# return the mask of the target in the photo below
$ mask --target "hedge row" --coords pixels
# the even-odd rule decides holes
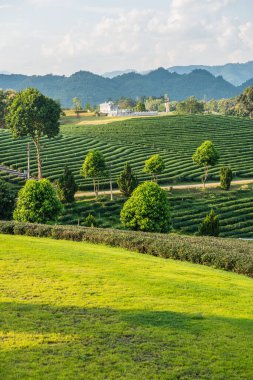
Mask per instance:
[[[0,233],[4,234],[23,235],[39,237],[49,237],[60,240],[85,241],[98,244],[100,243],[112,246],[121,247],[130,250],[159,257],[167,258],[201,264],[253,277],[253,243],[239,240],[203,237],[198,237],[169,234],[155,234],[117,230],[79,227],[65,226],[55,226],[34,224],[0,221]]]

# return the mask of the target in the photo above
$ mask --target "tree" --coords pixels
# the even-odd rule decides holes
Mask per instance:
[[[14,137],[21,137],[28,136],[32,138],[36,149],[38,168],[38,179],[42,179],[42,165],[40,149],[40,142],[42,137],[45,136],[49,138],[52,138],[59,134],[59,132],[61,109],[58,103],[51,99],[43,95],[36,89],[29,88],[16,94],[7,110],[6,121],[7,126],[11,131]]]
[[[19,191],[18,195],[18,199],[17,206],[13,214],[14,220],[22,222],[39,223],[46,223],[56,221],[63,209],[62,205],[60,201],[57,196],[56,191],[48,179],[43,179],[39,181],[33,180],[28,180],[23,188]]]
[[[126,196],[130,196],[135,188],[137,187],[138,183],[137,177],[135,176],[129,163],[127,162],[124,167],[123,171],[121,172],[117,182],[119,188],[121,192],[122,193]]]
[[[99,189],[99,179],[106,176],[107,174],[107,168],[105,160],[103,154],[98,150],[91,150],[87,155],[81,169],[81,175],[85,177],[86,178],[91,178],[93,179],[94,191],[96,197],[98,197]]]
[[[192,157],[193,162],[198,166],[204,168],[204,174],[202,178],[202,182],[205,189],[205,185],[208,177],[209,172],[209,168],[216,165],[218,161],[219,157],[219,155],[213,144],[213,142],[208,140],[203,143],[200,147],[198,147],[195,153]]]
[[[146,110],[145,104],[141,101],[138,101],[138,102],[135,109],[136,109],[136,112],[145,112]]]
[[[0,219],[9,219],[12,215],[13,210],[15,205],[16,192],[10,184],[0,179]]]
[[[57,189],[57,193],[59,198],[63,203],[67,202],[68,203],[74,202],[74,196],[76,192],[78,189],[78,187],[75,181],[75,178],[72,172],[68,167],[69,166],[65,166],[64,172],[56,183]]]
[[[79,117],[79,113],[82,109],[81,100],[79,98],[75,97],[74,97],[72,101],[73,103],[75,113],[76,111],[76,116]]]
[[[250,116],[251,119],[253,115],[253,87],[249,87],[244,90],[244,92],[237,98],[236,105],[236,109],[240,111],[238,113],[243,115],[246,116]]]
[[[221,188],[225,190],[229,190],[230,188],[233,177],[233,173],[231,169],[232,168],[226,167],[222,167],[220,171],[220,176]]]
[[[203,113],[204,111],[204,104],[203,102],[199,102],[193,95],[192,97],[190,97],[184,101],[180,102],[177,104],[176,109],[178,113],[187,114],[192,114]]]
[[[144,172],[151,175],[153,180],[157,182],[157,176],[163,172],[165,168],[165,165],[163,160],[159,154],[157,154],[152,156],[147,160],[145,161]]]
[[[121,212],[121,221],[125,227],[135,230],[139,230],[149,232],[160,232],[165,233],[169,231],[171,227],[170,211],[166,192],[153,182],[145,182],[138,186],[133,192],[131,196],[125,203]]]
[[[215,211],[212,209],[209,214],[207,214],[200,226],[199,229],[199,235],[204,236],[219,236],[219,219],[218,215],[216,215]]]

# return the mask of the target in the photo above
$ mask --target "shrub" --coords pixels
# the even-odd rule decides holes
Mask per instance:
[[[126,163],[123,170],[120,175],[117,182],[120,192],[126,196],[130,196],[135,188],[137,187],[138,183],[137,177],[136,177],[132,171],[130,164]]]
[[[145,182],[137,187],[130,198],[125,203],[121,212],[121,222],[127,227],[134,230],[138,230],[150,232],[160,232],[165,233],[169,231],[171,226],[170,219],[170,211],[166,192],[155,183],[151,182]]]
[[[220,171],[220,176],[221,188],[225,190],[229,190],[230,188],[233,177],[233,173],[231,169],[232,168],[226,167],[222,167]]]
[[[219,219],[218,215],[215,214],[214,210],[211,210],[209,214],[207,214],[200,226],[199,230],[199,234],[203,236],[219,236]]]
[[[41,181],[31,180],[27,181],[24,187],[19,191],[18,196],[17,208],[15,210],[13,216],[16,221],[36,223],[45,223],[56,220],[60,214],[62,210],[62,205],[57,197],[56,192],[50,181],[46,179],[39,180]]]
[[[12,216],[13,210],[15,206],[16,191],[14,191],[13,187],[8,183],[0,179],[0,218],[4,219],[8,219]]]
[[[64,171],[62,175],[56,183],[57,189],[57,193],[60,200],[64,203],[70,203],[74,202],[74,196],[78,188],[78,187],[75,181],[75,178],[72,172],[68,167],[66,165]]]
[[[98,224],[95,217],[91,214],[90,214],[85,218],[85,222],[84,220],[83,225],[86,227],[97,227],[98,225]]]

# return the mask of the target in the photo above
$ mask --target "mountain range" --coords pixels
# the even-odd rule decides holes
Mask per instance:
[[[34,76],[15,74],[8,75],[0,74],[0,88],[5,89],[13,89],[18,91],[30,87],[38,88],[44,94],[60,101],[63,107],[72,107],[72,98],[79,97],[83,104],[88,102],[94,105],[106,101],[110,99],[115,100],[121,97],[130,97],[134,99],[144,96],[152,96],[159,97],[165,94],[169,94],[171,100],[182,100],[190,96],[195,96],[199,99],[210,99],[231,98],[241,93],[243,89],[253,84],[253,78],[240,86],[236,86],[228,82],[221,76],[216,77],[207,70],[200,69],[196,69],[189,73],[179,74],[175,72],[171,72],[164,68],[160,68],[143,75],[135,72],[128,73],[111,78],[107,78],[87,71],[82,71],[75,73],[69,77],[56,75]]]

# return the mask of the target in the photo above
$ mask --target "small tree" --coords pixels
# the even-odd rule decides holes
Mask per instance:
[[[81,100],[79,98],[75,97],[74,97],[72,101],[73,103],[74,110],[76,114],[77,117],[79,117],[79,114],[82,109]]]
[[[226,167],[222,167],[220,171],[220,176],[221,188],[225,190],[229,190],[230,188],[233,177],[233,173],[231,169],[232,168]]]
[[[136,106],[136,112],[145,112],[146,110],[145,104],[141,101],[139,101]]]
[[[85,218],[85,219],[83,223],[81,224],[86,227],[90,227],[95,228],[93,227],[98,227],[98,224],[94,215],[90,214]]]
[[[121,212],[121,221],[125,227],[135,230],[139,230],[149,232],[160,232],[165,233],[169,231],[171,227],[170,211],[166,192],[153,182],[145,182],[137,187],[133,192],[130,198],[125,203]]]
[[[165,165],[163,160],[159,154],[157,154],[152,156],[147,160],[145,161],[144,172],[151,175],[153,180],[153,181],[157,182],[157,176],[163,172],[165,168]]]
[[[7,126],[11,131],[14,137],[23,137],[28,136],[32,138],[36,149],[38,168],[38,178],[42,179],[42,165],[40,149],[40,142],[42,137],[45,136],[52,138],[59,134],[59,132],[61,109],[58,103],[51,99],[43,95],[36,89],[29,88],[16,94],[8,108],[6,118],[5,118]]]
[[[98,150],[91,150],[86,157],[80,172],[83,177],[87,178],[91,178],[93,179],[94,191],[96,198],[98,197],[99,189],[99,182],[100,178],[105,177],[107,174],[107,168],[103,154]]]
[[[209,214],[207,214],[200,226],[199,229],[199,235],[204,236],[219,236],[219,218],[216,214],[213,209],[212,209]]]
[[[124,167],[124,168],[119,177],[117,182],[120,192],[126,196],[130,196],[135,188],[137,187],[138,183],[137,177],[134,174],[129,163],[127,162]]]
[[[59,198],[63,203],[67,202],[68,203],[74,202],[74,196],[76,192],[78,189],[78,187],[75,181],[75,178],[72,172],[68,167],[69,166],[65,166],[64,172],[56,183],[57,189],[57,193]]]
[[[58,218],[63,209],[62,205],[60,201],[57,196],[56,192],[50,181],[46,179],[39,180],[41,181],[31,180],[27,181],[24,187],[19,191],[18,195],[18,199],[17,206],[14,212],[13,216],[16,221],[24,222],[37,223],[46,223],[54,221]]]
[[[219,157],[219,155],[217,151],[214,146],[212,141],[205,141],[196,151],[194,155],[192,157],[193,162],[198,166],[204,168],[204,174],[202,178],[202,181],[204,188],[208,177],[209,172],[209,168],[216,165],[218,161]]]
[[[13,210],[15,205],[16,192],[10,184],[0,179],[0,219],[9,219],[12,215]]]
[[[183,114],[194,114],[203,113],[204,111],[204,104],[203,102],[199,102],[193,95],[192,97],[190,97],[184,101],[178,103],[176,107],[177,112]]]

